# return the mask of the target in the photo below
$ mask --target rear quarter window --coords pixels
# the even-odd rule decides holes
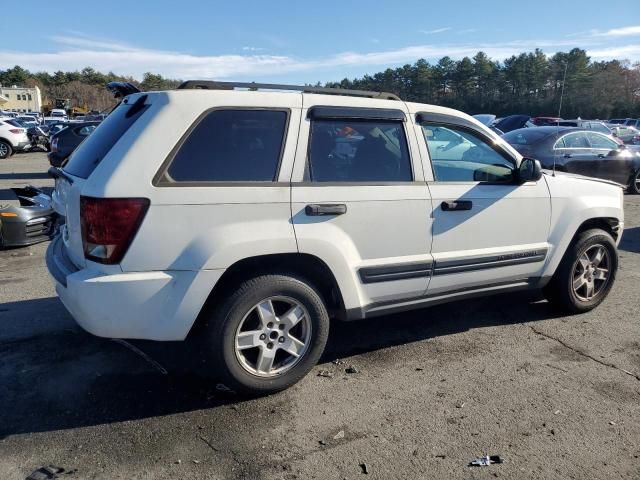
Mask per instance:
[[[208,112],[196,123],[178,145],[168,167],[160,180],[161,184],[172,184],[190,182],[270,182],[276,179],[283,147],[288,119],[288,112],[284,110],[252,109],[220,109]]]
[[[144,103],[148,97],[144,95],[131,103],[122,103],[112,111],[102,123],[81,144],[71,155],[64,168],[65,173],[87,179],[94,170],[127,130],[138,120],[149,107]]]

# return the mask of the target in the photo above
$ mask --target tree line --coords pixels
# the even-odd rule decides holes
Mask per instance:
[[[500,116],[518,113],[555,116],[558,112],[563,87],[562,114],[563,118],[585,118],[640,117],[640,63],[632,64],[625,60],[592,61],[584,50],[576,48],[568,52],[560,52],[549,57],[538,49],[511,57],[501,62],[490,59],[483,51],[470,58],[465,57],[457,61],[447,56],[432,64],[423,59],[406,65],[351,80],[346,78],[338,82],[329,82],[325,86],[355,89],[385,91],[397,94],[405,100],[451,107],[470,113],[492,113]],[[0,71],[0,85],[40,86],[44,103],[52,103],[55,98],[69,98],[72,106],[85,106],[95,110],[104,110],[114,105],[114,100],[104,86],[111,81],[129,81],[144,90],[174,89],[181,81],[146,72],[141,81],[111,72],[104,74],[89,67],[73,72],[31,72],[19,66]]]
[[[567,53],[559,52],[548,58],[540,49],[508,58],[502,62],[492,60],[483,52],[478,52],[473,58],[465,57],[457,62],[446,56],[433,65],[422,58],[415,63],[350,80],[346,78],[339,82],[330,82],[325,86],[354,89],[394,92],[405,100],[451,107],[471,114],[482,113],[492,113],[501,116],[511,114],[528,114],[534,116],[557,116],[562,95],[562,118],[606,119],[616,117],[640,117],[640,62],[632,65],[627,61],[617,60],[593,62],[584,50],[576,48]]]

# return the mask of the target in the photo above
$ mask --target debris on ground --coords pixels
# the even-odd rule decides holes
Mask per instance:
[[[341,365],[345,363],[343,360],[340,359],[336,359],[331,362],[336,365]]]
[[[556,410],[554,413],[554,415],[557,415],[561,413],[561,410]]]
[[[334,374],[327,370],[322,370],[318,372],[317,376],[322,377],[328,378],[332,378]]]
[[[199,464],[201,462],[198,460],[193,460],[191,461],[195,464]]]
[[[346,368],[345,371],[348,374],[355,374],[359,373],[359,370],[353,365]]]
[[[61,474],[65,472],[66,469],[52,465],[48,465],[39,468],[30,474],[25,480],[47,480],[59,478],[58,474]]]
[[[488,466],[494,464],[499,464],[503,463],[502,459],[497,455],[490,455],[492,456],[487,455],[487,456],[477,458],[471,461],[468,466]]]
[[[363,475],[364,474],[369,474],[370,471],[368,465],[365,463],[361,463],[359,466],[361,467]]]
[[[175,461],[174,464],[175,464],[179,465],[183,462],[179,459]]]
[[[341,430],[333,437],[335,441],[336,440],[341,439],[345,437],[345,433],[344,430]]]
[[[417,367],[416,366],[415,371],[422,371],[425,369],[421,367]]]
[[[466,403],[464,402],[457,402],[455,406],[455,407],[460,409],[464,407]]]
[[[616,424],[616,422],[612,421],[610,421],[609,424],[613,426],[617,425]]]
[[[327,445],[326,441],[324,440],[319,440],[319,444],[324,446]]]

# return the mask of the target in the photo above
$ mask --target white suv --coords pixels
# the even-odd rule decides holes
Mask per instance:
[[[565,174],[542,173],[538,161],[523,158],[502,139],[469,116],[448,108],[405,102],[390,94],[272,85],[188,81],[174,90],[129,95],[73,154],[63,169],[50,169],[57,180],[52,203],[67,221],[47,251],[47,262],[61,300],[83,328],[98,336],[160,340],[199,339],[218,373],[231,388],[261,394],[284,389],[302,378],[319,359],[328,337],[329,319],[356,320],[468,297],[530,289],[543,289],[549,299],[570,312],[588,311],[602,302],[612,287],[618,265],[617,247],[623,227],[623,191],[616,183]]]
[[[22,150],[30,144],[26,129],[24,128],[17,122],[11,118],[6,117],[4,118],[0,117],[0,159],[4,159],[10,157],[16,151]]]

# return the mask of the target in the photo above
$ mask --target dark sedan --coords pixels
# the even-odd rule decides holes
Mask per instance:
[[[48,156],[51,166],[60,167],[69,155],[79,146],[81,142],[93,132],[100,122],[83,122],[81,123],[67,123],[67,127],[52,136],[50,140],[50,146],[51,150]]]
[[[640,194],[640,151],[636,148],[618,144],[613,138],[596,131],[578,128],[564,127],[538,127],[519,129],[507,133],[502,137],[524,156],[538,159],[544,168],[552,169],[555,163],[556,170],[610,180],[621,184],[628,188],[632,193]]]

